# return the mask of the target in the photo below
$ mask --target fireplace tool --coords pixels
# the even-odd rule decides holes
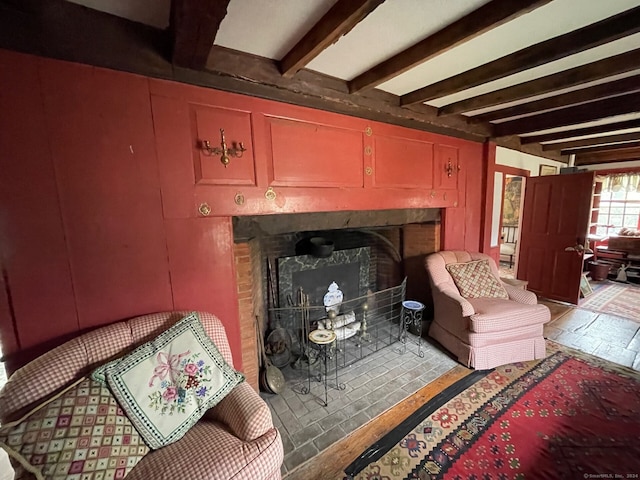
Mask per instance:
[[[265,347],[265,352],[269,357],[274,366],[281,368],[287,366],[291,360],[291,338],[289,332],[280,326],[280,313],[278,310],[278,305],[275,292],[275,280],[270,258],[268,260],[267,266],[268,276],[268,287],[271,304],[271,311],[272,329],[266,338]]]
[[[308,336],[311,331],[310,322],[310,304],[309,295],[304,293],[303,289],[299,287],[298,294],[298,303],[300,314],[301,342],[301,349],[302,351],[300,356],[292,366],[297,369],[306,368],[315,362],[316,358],[311,358],[309,354],[310,350],[308,342]]]
[[[256,314],[256,330],[258,341],[259,356],[261,365],[259,380],[261,389],[269,393],[279,394],[283,392],[285,387],[285,380],[281,371],[276,367],[272,365],[265,353],[265,348],[261,331],[259,318]]]

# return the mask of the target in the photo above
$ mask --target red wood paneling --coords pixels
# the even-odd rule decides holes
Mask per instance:
[[[14,325],[6,294],[0,297],[0,331],[10,348],[23,348],[70,332],[143,313],[174,308],[208,310],[218,315],[226,326],[236,363],[241,368],[237,289],[233,261],[231,216],[260,214],[396,208],[447,208],[443,215],[446,242],[461,249],[475,241],[468,231],[475,226],[482,202],[475,203],[478,188],[461,192],[470,173],[461,173],[432,191],[431,176],[437,169],[432,145],[443,144],[465,164],[481,156],[476,144],[429,133],[286,104],[101,69],[0,51],[6,66],[0,73],[2,112],[12,112],[2,118],[2,210],[0,214],[0,248],[13,299],[20,344],[11,340]],[[194,164],[196,139],[206,134],[215,146],[220,126],[226,129],[228,142],[241,141],[254,148],[224,170],[217,157],[207,158],[212,164]],[[203,201],[212,207],[211,217],[202,218],[196,208]],[[275,200],[264,198],[268,186],[275,188]],[[237,193],[244,195],[244,203],[234,201]],[[365,166],[373,167],[372,175],[365,175]],[[365,154],[365,146],[372,147],[371,155]]]
[[[196,183],[201,184],[249,185],[253,186],[256,184],[251,125],[251,112],[231,109],[190,104],[191,120],[191,141]],[[240,159],[229,155],[229,162],[226,167],[221,161],[221,155],[209,155],[201,147],[203,141],[208,140],[212,148],[221,148],[221,138],[220,129],[224,130],[227,148],[240,148],[241,141],[245,150]]]
[[[459,171],[462,167],[459,162],[458,153],[458,148],[451,146],[440,144],[435,147],[435,156],[433,178],[434,184],[434,188],[441,189],[445,189],[458,190]]]
[[[0,295],[0,319],[3,354],[11,354],[19,348],[24,349],[78,328],[78,322],[56,187],[56,177],[50,151],[50,136],[45,123],[39,86],[38,58],[0,50],[0,206],[0,263],[7,282]],[[11,318],[10,300],[15,318]]]
[[[218,316],[225,326],[230,343],[236,368],[242,369],[241,340],[239,328],[238,298],[233,250],[233,237],[231,217],[220,218],[212,217],[195,219],[174,219],[166,220],[165,225],[175,308],[201,310],[208,311]]]
[[[270,126],[270,132],[273,179],[272,186],[349,187],[361,187],[363,183],[363,147],[362,132],[318,124],[276,118],[266,118]]]
[[[375,161],[373,169],[373,185],[377,187],[394,187],[432,189],[433,185],[433,143],[410,138],[386,136],[375,134],[373,140],[374,144],[373,151]]]
[[[147,80],[142,77],[79,65],[67,64],[49,60],[40,60],[45,108],[52,155],[58,180],[59,195],[77,306],[80,328],[95,326],[135,315],[172,308],[166,249],[163,227],[160,192]]]

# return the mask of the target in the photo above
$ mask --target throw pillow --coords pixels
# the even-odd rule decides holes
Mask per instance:
[[[19,420],[5,424],[0,429],[0,446],[7,451],[18,473],[23,469],[33,474],[38,479],[55,479],[80,478],[88,480],[112,478],[122,478],[150,451],[124,413],[107,387],[87,378],[83,378],[46,402],[38,406]]]
[[[138,347],[120,360],[106,369],[105,374],[109,386],[122,407],[146,442],[153,450],[177,441],[202,417],[207,410],[221,401],[236,385],[244,380],[244,376],[227,364],[215,345],[206,334],[197,314],[193,312],[151,341]]]
[[[481,260],[463,263],[449,264],[446,267],[453,279],[462,297],[467,298],[472,298],[493,297],[507,299],[509,298],[507,291],[496,276],[492,272],[487,260]]]

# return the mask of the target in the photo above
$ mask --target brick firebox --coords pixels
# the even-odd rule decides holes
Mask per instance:
[[[244,217],[234,217],[234,249],[239,305],[243,365],[247,381],[257,389],[259,366],[257,343],[257,332],[264,334],[268,326],[267,262],[277,263],[277,258],[295,255],[295,247],[299,240],[312,236],[320,235],[333,240],[336,250],[362,247],[371,247],[370,283],[373,288],[379,290],[398,285],[406,275],[407,279],[406,297],[420,301],[426,305],[425,318],[429,319],[432,314],[431,296],[423,259],[428,254],[440,250],[441,240],[440,209],[406,209],[401,210],[332,212]]]

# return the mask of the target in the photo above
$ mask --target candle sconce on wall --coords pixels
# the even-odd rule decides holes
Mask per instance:
[[[212,147],[208,140],[203,140],[201,143],[201,148],[208,156],[217,155],[221,155],[220,161],[226,168],[230,161],[231,157],[238,158],[242,157],[246,149],[243,144],[243,142],[239,142],[238,147],[235,147],[235,142],[231,148],[227,147],[224,133],[224,129],[220,129],[221,138],[220,147]]]

